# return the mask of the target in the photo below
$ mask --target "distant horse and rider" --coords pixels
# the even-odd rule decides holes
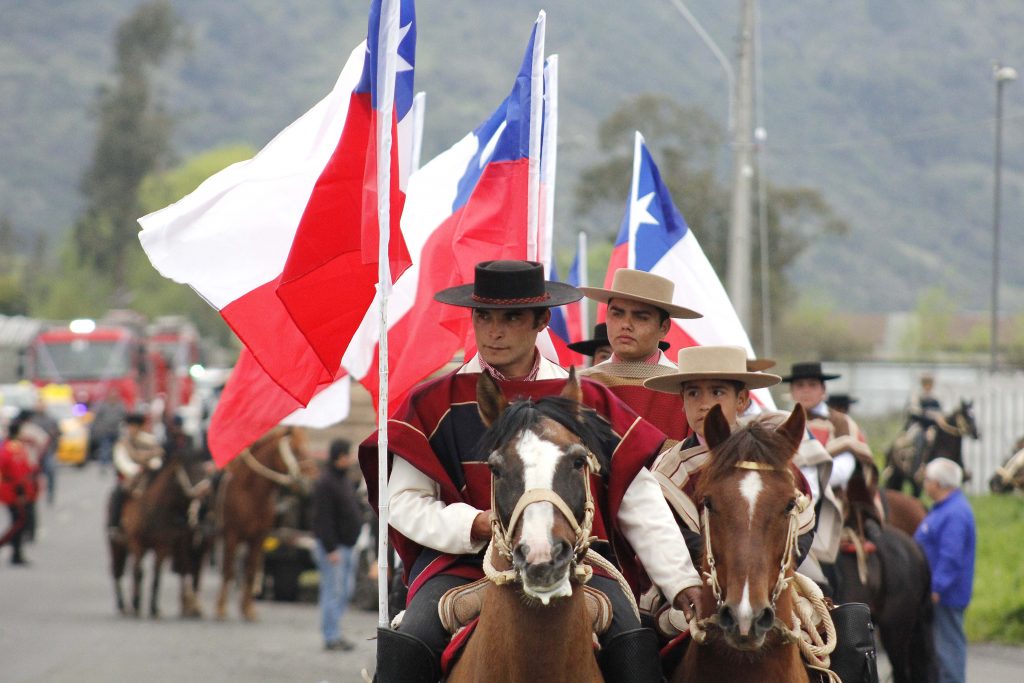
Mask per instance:
[[[210,482],[204,478],[200,467],[181,452],[171,452],[166,455],[159,469],[142,473],[143,480],[123,502],[120,513],[120,534],[112,535],[108,540],[117,609],[123,614],[140,615],[145,557],[151,553],[153,557],[149,607],[149,616],[159,617],[159,586],[164,561],[170,558],[181,579],[181,616],[199,616],[200,610],[195,589],[197,582],[195,574],[198,570],[188,559],[196,532],[194,511],[200,499],[208,493]],[[132,581],[130,603],[126,604],[120,582],[130,563]]]
[[[956,409],[947,414],[936,414],[933,420],[912,420],[887,451],[885,473],[887,480],[886,487],[901,492],[908,482],[914,497],[921,497],[924,465],[938,457],[948,458],[963,467],[962,443],[965,436],[977,440],[980,436],[974,414],[972,401],[961,400]]]

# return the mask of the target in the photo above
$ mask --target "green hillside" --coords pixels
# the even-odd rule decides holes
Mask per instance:
[[[922,288],[942,285],[962,309],[987,307],[991,241],[994,87],[990,61],[996,57],[1024,71],[1024,4],[1010,0],[971,4],[952,0],[863,0],[851,2],[761,0],[765,120],[768,133],[766,172],[772,183],[818,187],[852,228],[847,236],[820,243],[798,262],[795,277],[807,290],[850,308],[884,310],[912,308]],[[571,198],[579,170],[596,159],[596,124],[626,99],[644,92],[666,93],[684,104],[701,106],[724,124],[727,98],[722,69],[667,0],[446,1],[420,0],[417,87],[428,92],[424,160],[449,146],[482,120],[506,94],[538,8],[548,12],[548,52],[561,54],[561,132],[558,221],[559,240],[568,246],[576,229],[586,228],[595,239],[613,234],[620,216],[609,213],[598,226],[574,219]],[[228,3],[176,0],[173,4],[191,31],[191,51],[176,58],[162,76],[161,94],[179,118],[174,147],[183,158],[217,145],[239,142],[259,147],[329,90],[350,50],[365,34],[366,0],[251,0]],[[30,3],[0,0],[0,151],[0,211],[22,232],[44,231],[55,238],[67,231],[81,202],[77,187],[95,138],[94,95],[110,78],[112,31],[137,3],[133,0],[41,0]],[[1024,255],[1024,83],[1017,81],[1005,89],[1003,302],[1024,310],[1024,271],[1014,266]],[[693,0],[687,4],[728,55],[734,53],[739,1]],[[723,147],[721,174],[728,176],[728,149]]]

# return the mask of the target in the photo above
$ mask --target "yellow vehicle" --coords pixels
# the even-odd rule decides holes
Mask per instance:
[[[84,411],[81,406],[74,402],[72,388],[65,384],[49,384],[39,390],[48,414],[58,422],[60,434],[56,456],[58,462],[75,465],[85,465],[88,451],[89,430],[88,425],[92,417],[91,413]]]

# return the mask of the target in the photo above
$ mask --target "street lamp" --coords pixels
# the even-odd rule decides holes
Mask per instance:
[[[1001,195],[1002,137],[1002,112],[1003,86],[1017,79],[1017,71],[1013,68],[996,62],[993,67],[993,75],[996,85],[996,108],[994,170],[993,223],[992,278],[991,303],[991,333],[990,360],[991,370],[995,371],[997,367],[998,329],[999,260]]]

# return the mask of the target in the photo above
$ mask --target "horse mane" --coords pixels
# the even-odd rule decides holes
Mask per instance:
[[[535,426],[544,418],[553,420],[581,438],[582,444],[596,456],[604,473],[610,470],[610,460],[605,454],[604,445],[615,438],[610,425],[593,410],[563,396],[547,396],[535,401],[526,398],[512,402],[482,436],[478,445],[479,453],[491,453],[520,433]]]
[[[783,435],[778,434],[772,421],[758,417],[748,425],[737,429],[723,442],[713,449],[704,481],[715,480],[725,476],[740,463],[744,461],[762,464],[788,472],[788,463],[793,453],[791,445]]]

